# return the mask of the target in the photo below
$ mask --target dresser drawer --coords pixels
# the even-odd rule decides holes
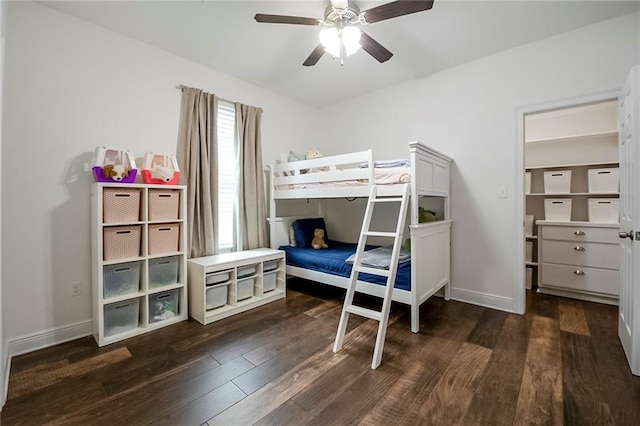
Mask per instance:
[[[585,226],[581,227],[571,226],[550,226],[541,226],[541,238],[547,239],[573,241],[588,242],[610,243],[614,244],[618,244],[618,227],[593,227]]]
[[[619,296],[619,282],[620,278],[619,271],[561,265],[542,264],[540,270],[540,278],[539,287],[549,286],[587,292],[598,293],[616,296]]]
[[[576,242],[549,240],[541,240],[541,261],[545,263],[565,264],[599,268],[618,269],[620,266],[619,245],[615,244],[608,244],[584,242]]]

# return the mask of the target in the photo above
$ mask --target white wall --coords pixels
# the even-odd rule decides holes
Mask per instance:
[[[0,411],[5,403],[7,389],[5,385],[5,375],[8,376],[9,367],[8,363],[9,359],[5,337],[4,328],[6,323],[4,320],[3,299],[2,260],[2,248],[0,244]],[[2,116],[3,108],[3,103],[2,99],[4,83],[4,62],[5,40],[5,12],[6,2],[2,1],[0,4],[0,242],[2,238],[2,181],[1,177],[2,167],[2,143],[3,139],[2,132],[2,125],[3,121]]]
[[[175,152],[180,104],[180,91],[174,87],[178,84],[199,87],[226,99],[263,107],[263,147],[265,162],[271,162],[278,153],[293,148],[304,149],[316,122],[316,110],[178,57],[35,3],[11,2],[8,8],[4,110],[4,152],[2,158],[3,285],[4,289],[5,333],[15,351],[22,351],[53,340],[72,337],[83,330],[88,332],[91,315],[90,188],[93,180],[88,170],[95,146],[129,147],[138,158],[150,150],[163,153]],[[70,297],[70,282],[83,282],[83,295]]]
[[[612,90],[621,86],[631,67],[639,62],[640,40],[640,14],[634,13],[491,56],[426,77],[355,99],[323,110],[321,120],[332,125],[324,130],[323,152],[342,152],[346,144],[352,151],[372,147],[377,159],[407,157],[407,141],[419,140],[454,158],[452,174],[452,216],[454,220],[452,242],[452,281],[455,298],[491,304],[508,308],[513,300],[513,282],[523,269],[516,259],[516,225],[522,226],[522,221],[516,218],[517,201],[514,197],[516,176],[516,150],[516,108]],[[346,233],[360,228],[346,219],[355,215],[341,215],[337,209],[329,209],[328,226],[332,235]],[[498,198],[499,186],[506,186],[508,198]]]

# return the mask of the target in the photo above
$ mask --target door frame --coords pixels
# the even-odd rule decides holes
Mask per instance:
[[[582,96],[517,107],[515,112],[516,126],[516,145],[514,166],[515,172],[515,181],[514,200],[516,216],[515,221],[515,239],[514,262],[516,266],[513,281],[513,309],[515,313],[524,314],[526,307],[525,269],[525,240],[524,220],[526,201],[524,175],[525,175],[524,122],[525,115],[587,104],[619,99],[620,88],[614,89]]]

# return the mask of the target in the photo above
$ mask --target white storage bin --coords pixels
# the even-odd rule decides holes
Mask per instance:
[[[120,264],[104,266],[103,273],[103,294],[104,298],[115,297],[137,292],[139,290],[140,278],[140,262],[130,262]]]
[[[254,291],[254,286],[255,278],[248,278],[250,279],[238,280],[237,283],[237,300],[239,301],[253,297]]]
[[[273,260],[271,261],[267,261],[263,263],[263,272],[273,271],[273,270],[277,269],[278,265],[278,261],[277,260]]]
[[[207,311],[215,309],[227,305],[227,294],[229,282],[226,283],[209,286],[206,289],[206,309]]]
[[[526,280],[525,281],[526,289],[532,289],[532,272],[533,272],[532,268],[525,268],[526,273],[525,276]]]
[[[590,222],[607,223],[619,223],[619,199],[611,198],[590,198],[588,201],[588,213]]]
[[[265,273],[263,276],[263,292],[268,292],[274,290],[276,287],[277,271],[272,271],[274,272]]]
[[[619,193],[619,168],[600,168],[596,169],[588,169],[588,193]]]
[[[525,215],[525,235],[527,236],[531,236],[533,235],[534,215]]]
[[[178,280],[178,271],[179,257],[177,256],[172,257],[153,259],[149,259],[149,278],[148,280],[150,288],[154,288],[169,285],[176,284]]]
[[[216,272],[208,273],[205,276],[205,284],[208,286],[218,284],[224,282],[229,281],[230,277],[230,272],[228,271],[224,271],[220,272]]]
[[[137,328],[139,323],[139,300],[136,299],[104,305],[104,333],[105,337],[111,336],[126,332]]]
[[[237,272],[237,276],[238,278],[242,278],[250,276],[255,274],[257,270],[257,265],[253,264],[254,265],[249,265],[238,267]]]
[[[550,221],[566,222],[571,221],[572,199],[560,199],[545,198],[544,202],[545,214],[545,220]]]
[[[533,242],[531,241],[527,241],[525,244],[525,255],[526,253],[525,261],[528,262],[532,262],[533,260]]]
[[[526,194],[530,194],[531,192],[531,172],[525,172],[525,192]]]
[[[561,194],[570,193],[571,185],[571,170],[561,170],[557,171],[544,171],[544,193],[551,194]]]
[[[179,311],[179,289],[175,289],[166,291],[149,295],[149,324],[169,319],[178,315]]]

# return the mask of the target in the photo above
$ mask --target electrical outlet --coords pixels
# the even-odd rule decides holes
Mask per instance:
[[[70,285],[71,291],[71,296],[78,296],[82,294],[82,282],[80,281],[76,282],[72,282]]]

